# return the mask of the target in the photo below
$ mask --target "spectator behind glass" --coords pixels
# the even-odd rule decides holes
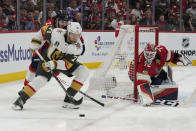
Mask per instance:
[[[100,30],[102,27],[101,19],[98,15],[98,17],[96,17],[96,21],[95,19],[91,24],[91,29]]]
[[[92,7],[93,9],[94,7],[95,9],[95,5],[99,13],[103,12],[102,11],[102,0],[93,0],[91,3],[91,5],[89,6],[91,9],[92,11]],[[93,8],[92,5],[93,3],[94,6]]]
[[[168,17],[167,24],[168,22],[167,26],[167,30],[170,31],[179,31],[179,21],[176,17],[175,13],[170,12],[168,15]]]
[[[21,12],[21,17],[19,18],[21,19],[20,22],[20,28],[21,30],[25,30],[25,26],[27,21],[27,12],[26,8],[22,7],[21,10],[20,14]]]
[[[187,0],[182,0],[182,3],[183,13],[185,13],[188,6],[188,4]],[[180,3],[179,2],[179,4],[180,4]]]
[[[195,0],[187,0],[187,8],[191,8],[192,4],[192,2]]]
[[[34,25],[34,19],[33,14],[33,10],[29,10],[27,14],[27,21],[25,25],[25,30],[35,30]]]
[[[169,12],[171,12],[176,19],[179,17],[180,9],[178,3],[176,4],[174,4],[170,10]]]
[[[55,17],[57,15],[55,10],[54,9],[55,6],[54,3],[49,3],[48,6],[47,10],[51,12],[51,17]]]
[[[109,21],[108,18],[105,18],[104,21],[104,29],[107,30],[113,30],[113,27],[111,25],[110,19]]]
[[[69,17],[70,21],[73,21],[74,16],[78,11],[79,13],[79,8],[77,6],[77,1],[76,0],[72,0],[69,7],[67,7],[67,12],[70,18]]]
[[[4,0],[3,3],[4,1],[2,8],[3,8],[3,12],[8,16],[13,15],[15,11],[14,7],[11,0]]]
[[[160,31],[166,31],[167,29],[167,23],[166,23],[164,14],[161,14],[159,17],[159,18],[156,24],[159,28]]]
[[[52,19],[52,11],[50,10],[49,9],[46,13],[46,18],[47,20]]]
[[[101,24],[100,26],[101,20],[101,13],[98,12],[98,9],[95,1],[94,3],[93,1],[92,5],[91,10],[92,8],[91,12],[92,10],[92,14],[90,15],[90,19],[91,27],[89,28],[94,29],[101,29]],[[96,25],[97,24],[99,25]]]
[[[112,29],[116,29],[119,25],[124,25],[124,19],[122,15],[121,14],[117,14],[114,18],[111,23],[111,26],[114,28]]]
[[[81,23],[81,13],[79,12],[77,12],[74,17],[73,20],[73,22],[76,22]]]
[[[177,4],[177,0],[170,0],[170,8],[172,8],[172,6]]]
[[[116,13],[118,13],[120,11],[117,4],[118,2],[118,0],[110,0],[110,2],[113,8],[115,9]],[[97,0],[100,1],[102,0]],[[123,0],[119,0],[121,1]]]
[[[127,7],[126,1],[120,1],[119,3],[118,1],[118,5],[117,3],[119,11],[118,14],[121,14],[123,16],[123,20],[126,20],[126,5]]]
[[[116,11],[113,6],[112,2],[108,2],[108,7],[106,9],[106,17],[110,19],[115,17],[116,15]]]
[[[183,14],[184,30],[187,31],[195,31],[195,26],[194,28],[195,24],[194,26],[192,19],[192,14],[185,14],[187,13]]]
[[[145,10],[144,8],[145,13],[147,11],[151,11],[152,13],[152,6],[150,5],[146,5]]]
[[[155,20],[158,20],[161,14],[167,15],[170,7],[169,5],[169,1],[167,0],[156,0],[155,3],[156,1],[155,6],[155,12],[156,10],[155,16]]]
[[[89,17],[91,12],[87,2],[83,2],[83,16],[82,14],[83,18],[83,29],[89,29],[90,27],[90,23],[89,25],[90,21]]]
[[[128,24],[131,25],[138,25],[139,23],[136,16],[133,14],[132,13],[129,17],[129,19]]]
[[[3,2],[3,6],[2,7],[3,11],[8,18],[9,19],[8,26],[8,30],[12,30],[15,29],[15,25],[16,19],[15,9],[12,2],[14,1],[8,0],[4,0]]]
[[[136,8],[134,8],[131,12],[131,14],[135,15],[138,21],[141,19],[142,19],[143,11],[140,7],[140,2],[136,2]]]
[[[41,27],[41,25],[38,20],[40,11],[37,9],[35,9],[33,14],[34,20],[34,26],[35,30],[39,30]]]
[[[141,20],[139,23],[141,24],[139,25],[152,25],[152,14],[150,10],[149,10],[145,12],[145,17],[142,19]]]
[[[8,30],[7,27],[8,23],[8,19],[3,12],[3,10],[1,6],[0,8],[0,31],[7,30]]]
[[[52,3],[46,3],[46,7],[47,15],[48,18],[56,16],[56,12],[54,10],[54,4]],[[38,23],[42,23],[42,10],[39,15],[38,21],[40,22]],[[46,22],[48,20],[46,17]],[[49,12],[49,13],[48,14],[48,12]]]
[[[191,5],[191,7],[186,10],[186,13],[189,14],[191,13],[193,17],[193,19],[196,19],[196,0],[194,0]]]
[[[144,4],[145,2],[144,6],[146,12],[148,10],[146,10],[148,7],[152,7],[152,0],[144,0]]]
[[[28,10],[34,10],[34,2],[33,4],[32,0],[27,0],[27,6]]]

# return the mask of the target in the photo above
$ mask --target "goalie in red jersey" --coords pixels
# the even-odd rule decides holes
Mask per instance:
[[[163,68],[164,64],[167,62],[171,62],[175,64],[176,64],[179,62],[180,62],[185,66],[191,64],[191,61],[185,56],[184,55],[167,50],[165,46],[161,45],[156,46],[153,44],[148,43],[145,48],[143,52],[139,55],[137,65],[137,82],[136,82],[139,95],[141,99],[143,105],[151,105],[152,102],[153,104],[154,98],[153,94],[151,90],[151,85],[161,85],[163,82],[168,80],[168,76],[166,71]],[[133,80],[134,79],[132,73],[133,75],[134,69],[134,64],[135,63],[131,62],[129,71],[128,73],[131,80]]]

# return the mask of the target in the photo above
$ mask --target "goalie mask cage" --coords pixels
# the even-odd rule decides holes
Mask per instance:
[[[87,93],[92,95],[98,99],[101,100],[109,98],[118,99],[129,100],[133,100],[136,102],[138,99],[138,95],[136,83],[137,79],[136,70],[137,66],[138,56],[143,50],[144,49],[146,44],[149,43],[158,45],[159,34],[158,33],[158,27],[154,26],[150,26],[130,25],[122,25],[120,28],[119,34],[115,41],[115,43],[107,57],[105,58],[103,63],[96,69],[89,82],[89,87],[87,91]],[[129,74],[132,76],[131,81],[128,74],[130,63],[135,63],[130,68],[134,68],[132,74]]]

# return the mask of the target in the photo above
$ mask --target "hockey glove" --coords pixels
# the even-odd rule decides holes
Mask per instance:
[[[179,60],[182,64],[183,63],[184,66],[187,66],[192,64],[192,62],[187,56],[183,55],[182,54],[179,58]]]
[[[57,65],[57,61],[53,60],[52,61],[44,62],[42,64],[42,68],[45,70],[43,71],[50,72],[52,70],[56,69]]]

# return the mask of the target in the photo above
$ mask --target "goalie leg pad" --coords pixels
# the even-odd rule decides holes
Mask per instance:
[[[177,100],[178,98],[178,85],[174,84],[172,85],[162,85],[154,86],[154,87],[152,86],[151,90],[153,93],[154,99],[170,100]]]
[[[153,104],[154,98],[154,97],[151,90],[149,83],[144,84],[140,85],[137,86],[139,95],[140,95],[141,101],[143,105],[151,105],[152,102]]]

